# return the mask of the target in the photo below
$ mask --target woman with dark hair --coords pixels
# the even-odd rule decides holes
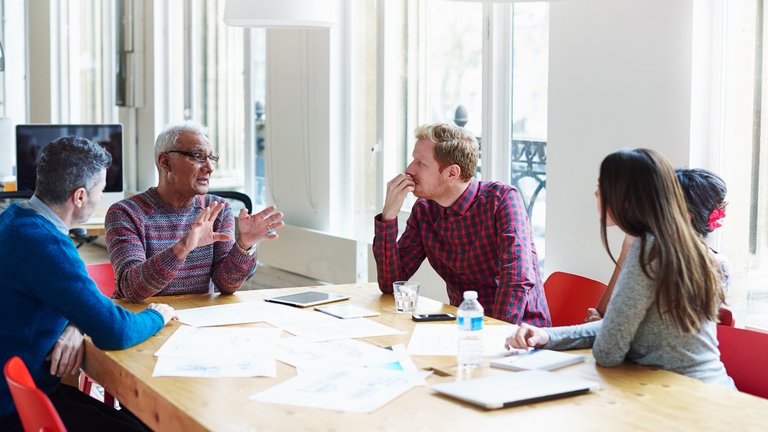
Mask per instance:
[[[695,168],[693,169],[676,169],[676,176],[682,188],[691,224],[695,231],[704,239],[713,231],[722,226],[722,219],[725,215],[727,189],[724,181],[717,175],[705,169]],[[615,284],[625,258],[636,237],[626,235],[623,243],[621,252],[609,283],[596,308],[589,308],[585,322],[602,319],[608,306]],[[709,251],[718,262],[720,267],[724,291],[728,290],[730,279],[730,262],[721,254],[710,247]]]
[[[597,195],[602,241],[609,254],[613,258],[607,239],[607,227],[615,225],[626,234],[638,238],[632,244],[619,274],[611,304],[603,320],[568,327],[538,328],[522,324],[516,333],[507,338],[505,346],[520,349],[535,347],[559,350],[592,347],[595,360],[602,366],[611,367],[628,360],[636,363],[665,369],[705,381],[733,388],[733,383],[720,360],[716,337],[716,320],[719,306],[724,298],[718,267],[701,238],[693,228],[681,187],[669,162],[658,152],[646,149],[619,150],[607,156],[601,164]]]

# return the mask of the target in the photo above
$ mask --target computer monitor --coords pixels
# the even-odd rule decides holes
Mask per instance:
[[[16,145],[17,187],[19,191],[34,191],[36,182],[36,168],[44,147],[58,138],[68,136],[77,136],[89,139],[104,147],[112,156],[112,164],[107,170],[105,193],[100,206],[104,208],[124,197],[123,160],[123,136],[122,125],[118,124],[25,124],[16,126]]]

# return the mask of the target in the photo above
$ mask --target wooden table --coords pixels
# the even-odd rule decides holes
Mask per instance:
[[[86,231],[86,235],[93,237],[105,236],[106,232],[105,225],[102,223],[97,223],[93,224],[79,224],[72,227],[73,228],[84,228]]]
[[[278,362],[278,378],[187,378],[151,377],[155,362],[153,354],[181,324],[174,322],[144,343],[123,351],[100,351],[88,342],[86,350],[86,371],[154,430],[169,431],[323,430],[440,431],[494,431],[534,428],[538,430],[592,430],[596,431],[653,430],[765,430],[768,425],[768,400],[720,388],[674,373],[628,364],[613,368],[597,367],[588,350],[582,350],[588,357],[586,362],[561,369],[558,373],[599,381],[602,389],[585,395],[512,408],[490,411],[432,393],[428,387],[416,387],[372,414],[356,414],[260,403],[248,400],[249,396],[294,376],[295,368]],[[324,291],[351,294],[353,302],[366,308],[380,310],[382,315],[371,319],[407,331],[402,335],[368,338],[369,342],[382,346],[407,343],[414,324],[409,315],[394,313],[393,296],[380,294],[375,283],[318,287]],[[308,288],[292,288],[279,290],[244,291],[233,296],[201,295],[155,298],[151,300],[169,303],[178,309],[255,300],[281,293],[301,291]],[[433,368],[439,372],[428,379],[429,386],[454,380],[455,367],[455,357],[433,356],[415,356],[413,360],[419,368]],[[454,312],[455,308],[421,297],[419,303],[419,312]],[[513,373],[486,367],[477,370],[476,376]],[[118,302],[132,310],[142,310],[145,306]],[[263,322],[252,326],[269,326]]]

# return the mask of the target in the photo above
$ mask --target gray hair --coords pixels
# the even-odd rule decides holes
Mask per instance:
[[[198,123],[191,121],[186,121],[180,123],[172,124],[165,127],[157,136],[154,149],[156,162],[158,156],[162,153],[172,150],[176,150],[178,137],[182,133],[188,133],[206,136],[207,134],[207,129]]]
[[[35,194],[48,205],[58,205],[67,201],[77,189],[83,187],[90,193],[99,181],[101,172],[111,165],[112,157],[104,148],[90,140],[80,137],[70,136],[56,139],[45,147],[37,167],[36,185]]]

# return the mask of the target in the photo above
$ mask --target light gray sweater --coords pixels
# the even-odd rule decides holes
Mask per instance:
[[[654,302],[656,284],[645,275],[640,265],[640,241],[635,241],[625,261],[610,300],[610,305],[603,320],[580,325],[544,329],[549,333],[550,342],[542,348],[560,350],[592,347],[595,360],[600,366],[611,367],[621,364],[625,359],[641,365],[657,367],[730,388],[735,388],[720,359],[716,334],[716,323],[712,321],[703,322],[697,333],[684,333],[669,319],[661,318]]]

